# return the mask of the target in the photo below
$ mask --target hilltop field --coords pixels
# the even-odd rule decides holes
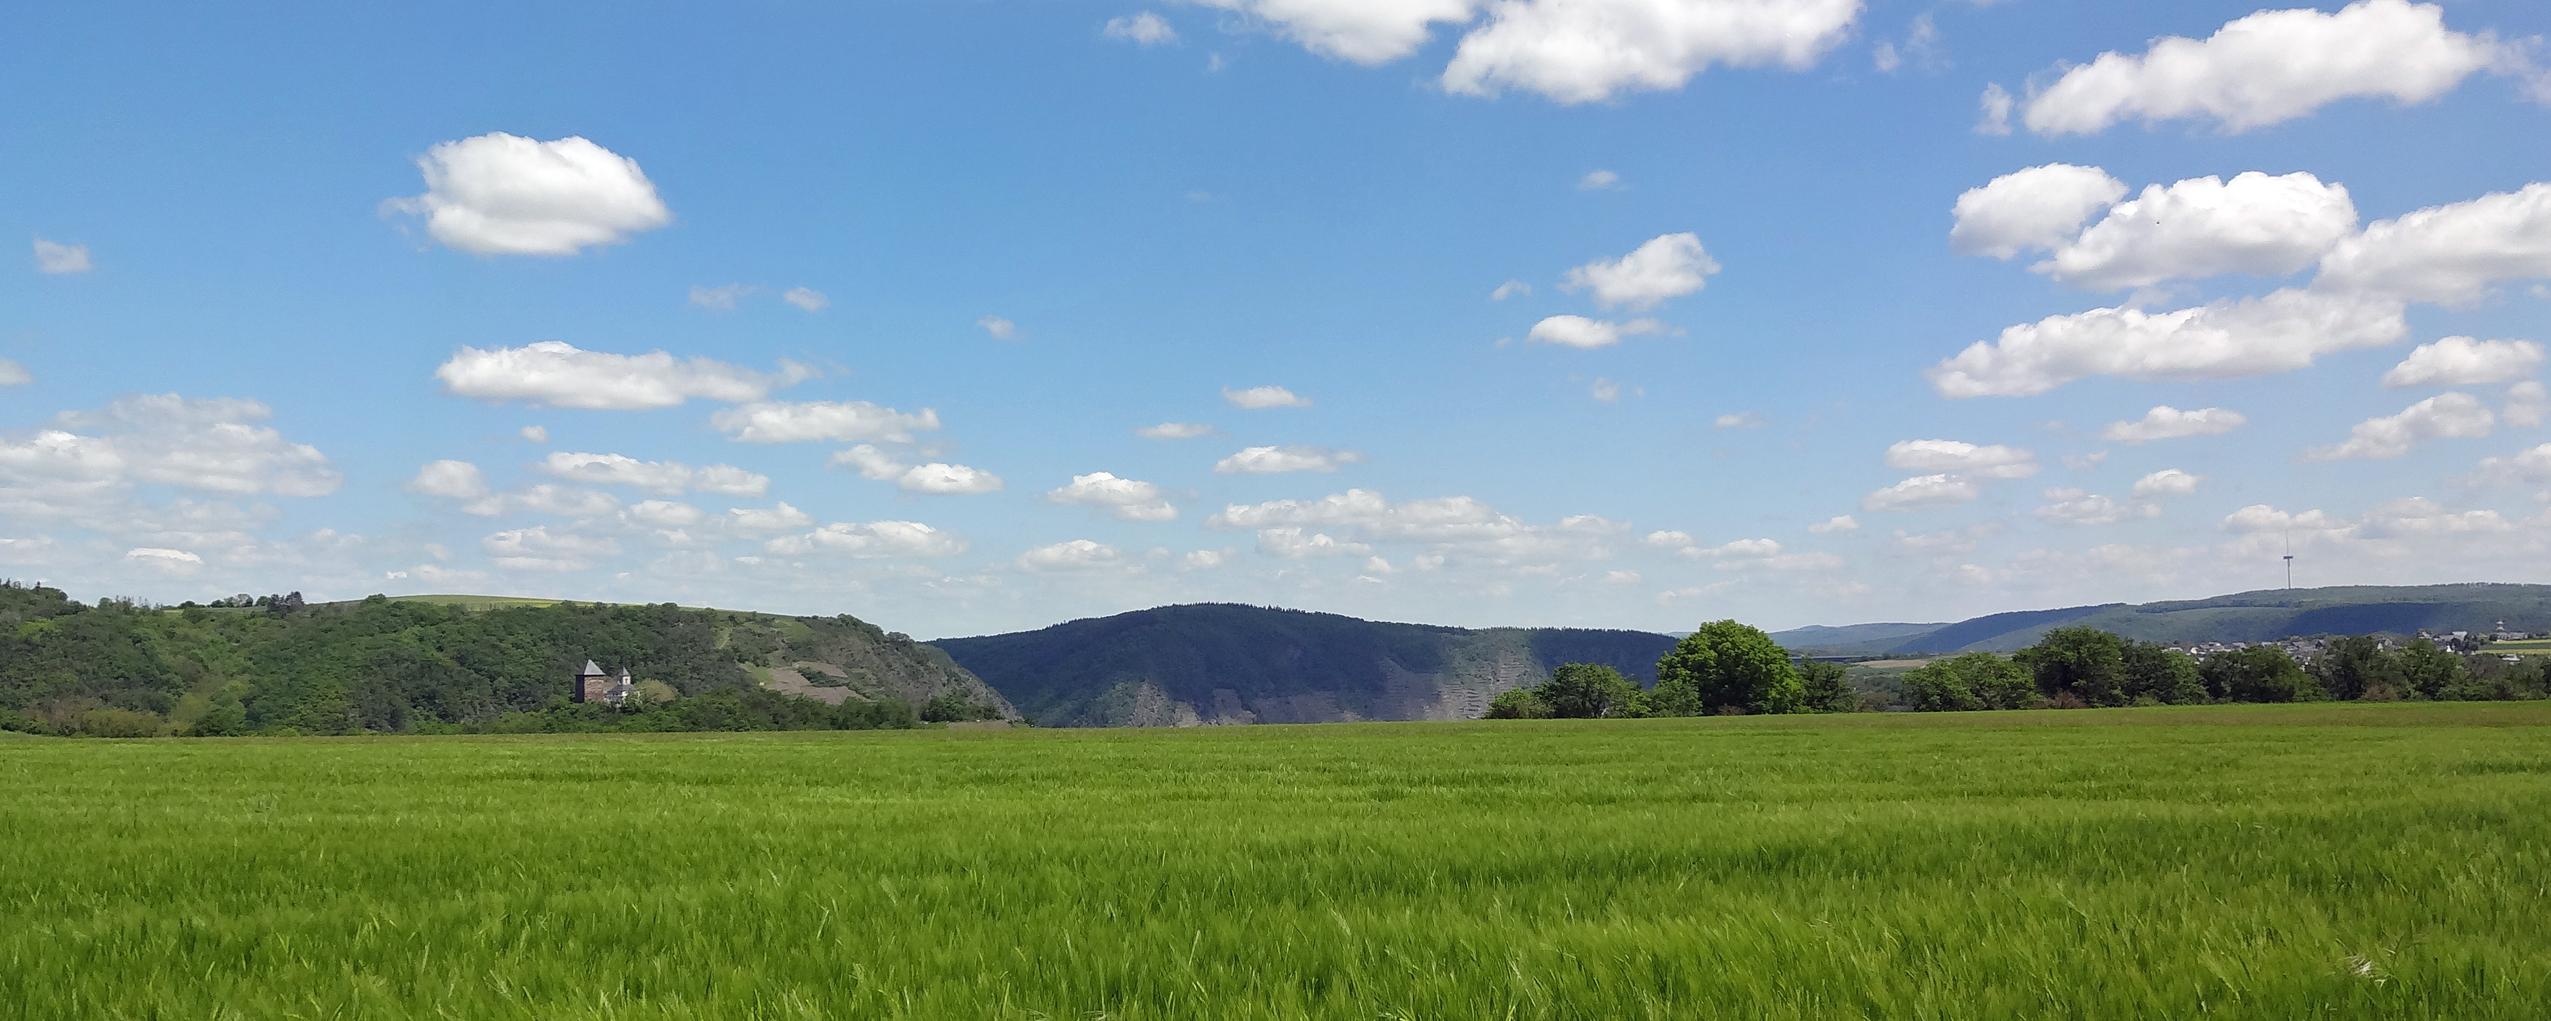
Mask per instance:
[[[2551,998],[2551,932],[2539,919],[2551,857],[2551,704],[2523,703],[2175,707],[2057,712],[1118,730],[125,741],[14,739],[0,765],[0,999],[29,1017],[618,1019],[1009,1018],[1214,1019],[2291,1017],[2532,1019]]]

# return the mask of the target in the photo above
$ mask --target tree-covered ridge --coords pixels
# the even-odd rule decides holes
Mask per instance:
[[[1491,719],[1642,717],[1889,710],[1924,712],[2324,701],[2497,701],[2551,698],[2551,658],[2455,652],[2425,638],[2398,644],[2371,635],[2332,638],[2306,663],[2279,646],[2252,646],[2199,655],[2086,627],[2057,628],[2018,653],[1971,652],[1933,661],[1896,677],[1890,687],[1853,685],[1850,670],[1840,664],[1795,658],[1769,635],[1732,620],[1704,624],[1663,656],[1656,668],[1657,683],[1643,689],[1609,666],[1563,663],[1544,682],[1499,693],[1484,714]]]
[[[1041,725],[1089,726],[1476,718],[1496,693],[1539,679],[1564,662],[1606,664],[1643,683],[1673,638],[1644,632],[1566,629],[1471,629],[1370,621],[1338,615],[1229,604],[1203,604],[1165,607],[1061,624],[1035,631],[935,642]]]
[[[0,726],[40,732],[107,735],[267,733],[331,734],[451,730],[694,729],[779,729],[908,725],[918,718],[995,718],[1010,714],[1005,701],[938,651],[849,616],[790,618],[662,605],[498,605],[488,609],[378,598],[347,604],[305,605],[295,596],[168,610],[111,601],[86,606],[51,588],[0,584]],[[587,660],[632,673],[642,694],[626,708],[573,704],[570,680]],[[763,686],[771,671],[804,666],[836,692],[825,700],[789,696]]]
[[[2551,629],[2551,585],[2467,583],[2417,586],[2348,586],[2254,591],[2194,600],[2089,606],[1995,614],[1943,625],[1887,625],[1864,628],[1804,628],[1774,635],[1792,649],[1826,655],[1889,656],[1949,655],[1970,651],[2012,652],[2033,645],[2046,633],[2060,627],[2088,627],[2132,639],[2173,644],[2263,642],[2299,636],[2362,634],[2414,635],[2419,632],[2484,631],[2502,621],[2519,630]]]

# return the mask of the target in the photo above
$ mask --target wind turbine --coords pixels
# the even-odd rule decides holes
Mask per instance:
[[[2290,530],[2285,533],[2285,552],[2283,559],[2287,573],[2286,590],[2290,591],[2293,587],[2293,567],[2295,558],[2291,551],[2291,538]]]

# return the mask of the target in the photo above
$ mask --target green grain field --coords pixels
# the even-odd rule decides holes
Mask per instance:
[[[2200,1018],[2542,1018],[2551,991],[2551,703],[2192,708],[1961,715],[1237,728],[1199,731],[947,732],[702,736],[0,742],[0,1014],[45,1019],[811,1019]]]

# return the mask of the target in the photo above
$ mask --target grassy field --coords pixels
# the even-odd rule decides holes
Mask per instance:
[[[27,1018],[372,1019],[1046,1018],[1050,1019],[1933,1018],[2539,1018],[2551,1000],[2551,703],[2204,708],[1876,717],[1334,726],[1165,732],[949,732],[606,738],[6,742],[0,760],[0,1002]]]
[[[2551,639],[2530,639],[2517,641],[2496,642],[2484,647],[2484,652],[2500,654],[2535,655],[2551,656]]]

